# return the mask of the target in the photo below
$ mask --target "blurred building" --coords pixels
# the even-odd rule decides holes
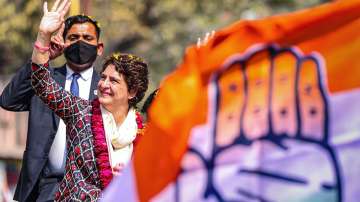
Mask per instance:
[[[27,121],[28,113],[26,112],[16,113],[7,111],[1,108],[0,109],[0,173],[0,201],[11,201],[15,188],[21,166],[22,155],[25,148],[27,127]],[[3,89],[10,80],[11,76],[4,76],[0,75],[0,94],[3,90]]]

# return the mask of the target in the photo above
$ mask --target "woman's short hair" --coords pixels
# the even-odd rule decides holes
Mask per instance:
[[[115,67],[116,71],[123,75],[128,88],[128,92],[136,92],[136,94],[133,98],[129,100],[129,107],[136,107],[136,104],[142,100],[148,87],[148,69],[147,65],[145,61],[139,57],[131,54],[123,54],[115,53],[105,59],[101,73],[105,70],[108,65],[113,64]]]

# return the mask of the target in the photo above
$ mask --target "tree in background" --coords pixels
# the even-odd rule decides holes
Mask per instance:
[[[241,19],[252,19],[259,18],[283,12],[295,10],[315,5],[324,2],[324,0],[241,0],[220,0],[216,1],[190,0],[174,1],[176,0],[137,0],[129,1],[125,0],[107,1],[98,0],[93,2],[91,13],[101,22],[104,31],[104,39],[107,46],[107,51],[132,52],[140,55],[144,57],[149,61],[151,70],[151,77],[153,81],[157,82],[166,74],[174,68],[181,59],[185,47],[190,44],[196,43],[198,37],[205,33],[219,28]]]
[[[325,2],[327,0],[213,0],[209,1],[199,0],[110,0],[98,0],[86,1],[82,0],[82,4],[86,7],[86,12],[99,21],[103,31],[102,39],[105,43],[107,53],[116,51],[123,52],[131,52],[146,58],[150,65],[151,78],[153,85],[157,85],[161,78],[172,70],[181,59],[186,46],[196,42],[197,38],[205,33],[219,28],[241,19],[255,19],[279,13],[296,10]],[[0,0],[1,11],[0,16],[0,49],[2,53],[0,57],[0,73],[11,73],[25,61],[30,58],[32,42],[35,38],[35,29],[38,25],[38,21],[41,10],[42,1],[36,0],[21,1],[17,0]]]
[[[32,43],[35,38],[40,16],[42,2],[38,0],[29,0],[25,1],[17,0],[0,0],[0,6],[1,10],[0,15],[0,53],[1,51],[0,60],[0,74],[6,74],[11,73],[15,71],[17,67],[21,66],[25,61],[30,59],[32,48]]]

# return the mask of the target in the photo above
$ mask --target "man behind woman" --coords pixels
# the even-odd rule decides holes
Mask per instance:
[[[65,170],[65,175],[60,184],[55,200],[60,201],[78,200],[94,201],[98,199],[101,191],[108,185],[114,175],[118,174],[123,166],[128,162],[131,157],[133,147],[132,143],[143,127],[140,115],[135,109],[136,104],[143,98],[148,86],[148,73],[147,64],[139,57],[127,54],[115,54],[107,58],[104,63],[97,89],[98,98],[93,101],[88,101],[75,96],[64,90],[51,77],[48,69],[50,37],[61,28],[65,16],[70,6],[70,0],[57,0],[51,10],[47,10],[47,3],[44,3],[44,14],[40,22],[39,31],[32,54],[32,70],[31,81],[35,92],[43,101],[51,109],[65,122],[67,131],[67,154]]]

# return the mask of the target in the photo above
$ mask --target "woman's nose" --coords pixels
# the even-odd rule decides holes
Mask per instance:
[[[109,87],[109,79],[105,79],[101,84],[101,85],[103,88],[108,87]]]

